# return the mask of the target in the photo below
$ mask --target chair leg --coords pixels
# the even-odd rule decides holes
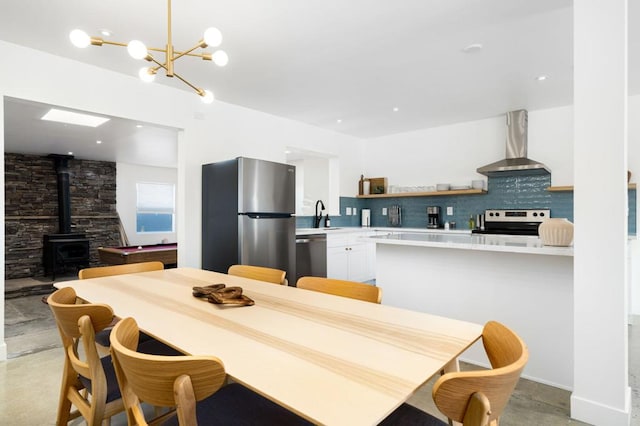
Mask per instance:
[[[71,403],[65,396],[63,397],[61,396],[58,407],[58,411],[56,423],[58,425],[67,425],[70,418]]]
[[[72,404],[67,396],[70,389],[76,381],[75,375],[67,361],[65,362],[60,390],[56,425],[66,425],[71,417],[71,408]]]

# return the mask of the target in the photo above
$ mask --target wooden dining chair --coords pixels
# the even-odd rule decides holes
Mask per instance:
[[[115,414],[124,410],[124,408],[110,356],[100,358],[95,345],[95,333],[110,325],[114,316],[112,309],[106,304],[78,304],[75,291],[70,286],[58,290],[49,296],[48,304],[53,313],[62,340],[65,357],[61,390],[59,400],[56,425],[66,425],[69,420],[82,416],[89,425],[97,425]],[[72,405],[78,409],[71,411]]]
[[[133,273],[144,272],[159,270],[164,270],[164,264],[159,261],[152,261],[150,262],[145,262],[117,265],[87,268],[81,269],[78,274],[78,279],[86,279],[117,275]]]
[[[491,320],[484,327],[482,337],[484,348],[493,369],[446,373],[434,383],[432,394],[436,407],[451,420],[461,423],[465,426],[478,426],[497,425],[500,417],[507,404],[510,397],[528,360],[528,350],[524,342],[511,330],[502,324]],[[403,404],[380,424],[384,426],[407,424],[416,425],[445,425],[448,424],[408,404]]]
[[[231,275],[268,282],[283,285],[287,285],[288,283],[285,277],[286,273],[287,272],[279,269],[247,265],[238,265],[240,264],[230,266],[227,273]]]
[[[159,261],[151,261],[149,262],[145,262],[117,265],[98,267],[84,268],[79,271],[78,276],[80,280],[133,273],[155,271],[164,269],[164,264]],[[108,348],[111,329],[117,320],[117,318],[114,318],[114,322],[108,327],[96,333],[95,339],[97,344],[104,348]],[[144,335],[143,340],[150,340],[150,336]]]
[[[357,282],[329,278],[306,276],[298,279],[297,286],[299,288],[321,292],[339,296],[347,297],[375,303],[381,303],[382,295],[382,288],[373,285]]]
[[[111,336],[111,350],[129,424],[144,425],[161,423],[169,425],[176,424],[188,426],[216,424],[269,425],[310,425],[310,423],[293,413],[237,383],[225,385],[226,373],[222,361],[213,356],[183,356],[171,357],[143,354],[135,350],[139,334],[137,323],[133,318],[126,318],[116,323]],[[145,414],[140,405],[141,400],[156,406],[176,408],[150,421],[145,418]]]

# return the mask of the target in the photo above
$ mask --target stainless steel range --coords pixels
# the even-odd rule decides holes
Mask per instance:
[[[484,214],[484,229],[481,228],[472,230],[473,233],[492,234],[525,235],[538,235],[538,227],[542,221],[550,217],[550,209],[519,209],[509,210],[495,209],[493,210],[486,210]]]

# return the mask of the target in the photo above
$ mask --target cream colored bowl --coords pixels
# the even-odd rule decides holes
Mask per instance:
[[[539,235],[543,244],[550,246],[570,246],[573,241],[573,231],[574,227],[572,223],[565,218],[549,218],[540,224],[538,230]]]

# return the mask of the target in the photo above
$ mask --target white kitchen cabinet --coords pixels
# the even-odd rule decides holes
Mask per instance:
[[[360,239],[368,234],[359,230],[360,232],[327,234],[327,277],[332,278],[354,281],[367,281],[375,278],[375,243],[371,243],[360,241]]]

